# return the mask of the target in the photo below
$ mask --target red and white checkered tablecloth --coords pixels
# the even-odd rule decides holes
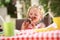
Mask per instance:
[[[16,36],[8,37],[2,36],[1,35],[0,40],[60,40],[60,30],[51,31],[47,32],[37,32],[39,33],[28,30],[25,30],[27,31],[19,31],[21,32],[15,35]]]

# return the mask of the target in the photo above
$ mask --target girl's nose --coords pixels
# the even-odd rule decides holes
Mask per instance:
[[[34,13],[31,17],[35,17]]]

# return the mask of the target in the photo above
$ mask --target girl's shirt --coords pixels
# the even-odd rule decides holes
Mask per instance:
[[[28,29],[35,29],[36,28],[37,29],[46,27],[45,26],[45,24],[44,23],[40,23],[36,25],[29,24],[27,28]]]
[[[45,26],[45,24],[44,23],[40,23],[36,25],[35,28],[39,29],[40,28],[44,28]]]

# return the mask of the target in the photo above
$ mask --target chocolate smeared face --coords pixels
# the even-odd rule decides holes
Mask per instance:
[[[38,8],[31,8],[28,15],[29,17],[32,21],[34,23],[38,22],[40,20],[40,16],[41,16]]]
[[[30,23],[29,24],[32,22],[30,21],[32,20],[28,19],[25,21]]]

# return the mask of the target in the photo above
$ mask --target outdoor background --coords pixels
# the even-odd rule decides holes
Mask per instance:
[[[52,13],[53,11],[53,15],[56,16],[60,16],[60,0],[38,0],[39,6],[40,5],[42,5],[44,8],[46,13],[47,12],[48,12],[49,7],[51,10]],[[7,9],[7,13],[13,18],[17,18],[17,13],[15,5],[16,4],[16,0],[0,0],[0,9],[2,7],[6,7]],[[27,10],[31,5],[31,0],[19,0],[21,5],[22,5],[21,11],[22,10],[21,14],[24,19],[26,16]],[[34,0],[36,1],[38,1],[36,0]],[[49,5],[49,3],[50,3],[50,4]]]

